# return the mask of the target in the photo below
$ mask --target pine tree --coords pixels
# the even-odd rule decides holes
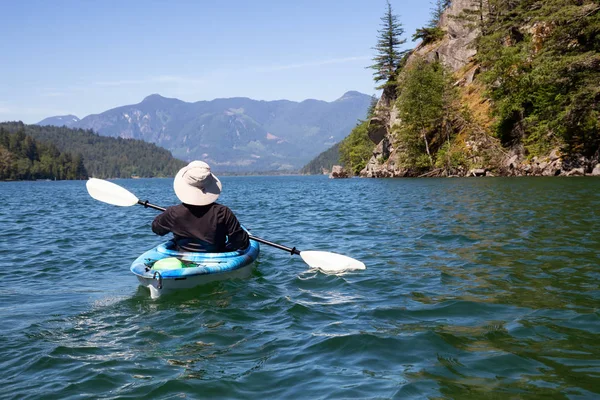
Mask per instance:
[[[428,25],[429,28],[433,28],[438,27],[441,17],[443,13],[451,4],[451,0],[434,0],[432,2],[431,15],[431,19]]]
[[[366,120],[368,120],[372,118],[375,115],[376,109],[378,102],[378,98],[374,95],[371,96],[371,101],[368,109],[367,112]]]
[[[434,150],[431,145],[436,142],[438,146],[446,140],[450,141],[449,134],[445,126],[445,121],[449,119],[448,112],[453,100],[452,85],[449,75],[441,63],[437,62],[430,63],[421,58],[416,58],[407,69],[402,78],[402,91],[397,101],[397,105],[402,124],[399,136],[406,150],[407,162],[406,166],[421,169],[427,169],[434,166]]]
[[[406,39],[401,38],[404,33],[403,27],[397,16],[393,14],[391,4],[387,0],[387,10],[385,14],[381,19],[382,23],[382,27],[378,32],[378,40],[377,45],[373,49],[377,51],[377,55],[372,60],[376,63],[368,67],[375,70],[374,75],[375,82],[386,81],[385,86],[394,82],[397,71],[406,52],[400,50],[400,46],[406,43]]]
[[[431,11],[431,18],[426,27],[418,28],[412,38],[413,41],[422,40],[422,44],[424,45],[443,39],[445,32],[439,27],[441,18],[445,10],[450,6],[451,2],[450,0],[436,0],[431,2],[432,6]]]

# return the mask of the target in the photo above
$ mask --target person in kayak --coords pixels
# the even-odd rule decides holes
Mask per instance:
[[[193,161],[179,171],[174,180],[174,190],[176,195],[182,203],[168,208],[154,219],[152,226],[153,232],[162,236],[172,231],[179,250],[188,251],[215,252],[231,251],[239,249],[245,249],[249,244],[249,235],[241,226],[233,212],[227,207],[216,202],[222,190],[222,185],[219,179],[211,173],[209,165],[202,161]]]

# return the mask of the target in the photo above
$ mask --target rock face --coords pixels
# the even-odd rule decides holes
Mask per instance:
[[[517,154],[513,151],[505,157],[502,167],[499,172],[506,176],[600,176],[600,165],[593,161],[582,157],[563,159],[559,149],[553,149],[547,157],[534,157],[530,159],[524,158],[521,154]]]
[[[474,4],[473,0],[453,0],[451,6],[445,11],[440,19],[440,25],[447,33],[442,41],[431,46],[422,46],[415,48],[415,54],[430,60],[438,59],[455,71],[459,70],[469,63],[471,59],[476,53],[473,43],[480,32],[476,29],[472,29],[471,25],[458,17],[466,10],[473,8]]]
[[[349,178],[349,176],[347,172],[342,166],[336,165],[332,167],[332,171],[328,177],[332,179]]]
[[[425,45],[420,44],[413,51],[406,62],[409,66],[417,57],[432,61],[440,61],[454,72],[456,80],[454,85],[461,93],[461,105],[468,108],[472,111],[471,121],[454,121],[464,148],[463,157],[469,161],[470,168],[459,167],[449,170],[440,169],[431,171],[421,176],[570,176],[589,175],[600,176],[600,166],[598,158],[590,160],[579,158],[564,160],[558,149],[554,149],[548,156],[528,158],[522,145],[517,145],[509,149],[503,148],[497,139],[491,135],[491,118],[489,101],[483,96],[485,87],[475,79],[480,69],[473,58],[476,54],[475,41],[480,32],[473,22],[462,18],[468,13],[473,14],[480,4],[485,5],[486,0],[481,1],[467,0],[453,0],[451,6],[443,13],[439,25],[446,33],[442,40]],[[375,147],[372,156],[359,176],[372,178],[418,176],[404,168],[398,160],[402,159],[402,143],[396,139],[393,127],[401,123],[396,106],[396,94],[394,89],[386,88],[377,104],[374,117],[369,121],[368,134]],[[548,34],[547,26],[539,24],[531,28],[534,41]]]
[[[478,177],[482,176],[486,176],[487,171],[486,170],[485,168],[477,168],[469,171],[468,176]]]
[[[440,22],[440,27],[447,32],[443,40],[425,46],[419,45],[413,52],[407,62],[409,64],[419,57],[432,61],[439,60],[456,72],[464,68],[470,63],[472,58],[476,53],[473,43],[479,34],[479,30],[471,28],[471,23],[457,17],[465,11],[473,7],[473,0],[454,0],[451,5],[444,13]],[[394,104],[396,96],[393,91],[384,91],[376,107],[376,114],[369,122],[369,136],[376,146],[372,156],[365,167],[359,174],[363,177],[404,177],[410,173],[397,164],[397,154],[403,150],[395,147],[396,141],[392,129],[394,125],[400,123],[398,116],[398,111]],[[461,81],[464,85],[471,83],[477,70],[473,65],[465,74]],[[462,175],[466,175],[469,171],[462,171]]]
[[[387,133],[387,130],[385,125],[385,121],[378,117],[375,117],[369,120],[369,124],[368,133],[369,137],[373,143],[378,144],[383,140]]]

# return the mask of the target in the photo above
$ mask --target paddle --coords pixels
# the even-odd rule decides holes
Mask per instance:
[[[301,251],[295,248],[291,248],[256,237],[249,234],[250,239],[288,252],[293,255],[300,255],[303,260],[311,267],[315,268],[328,272],[338,272],[352,270],[361,270],[366,269],[365,264],[350,257],[334,253],[319,251]],[[119,206],[132,206],[137,204],[142,205],[147,208],[152,208],[161,211],[165,211],[165,208],[138,199],[135,195],[124,188],[111,182],[104,180],[95,178],[91,178],[86,182],[86,187],[91,197],[102,202]]]

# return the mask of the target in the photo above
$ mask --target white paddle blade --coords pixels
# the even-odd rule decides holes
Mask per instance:
[[[366,269],[365,264],[355,259],[339,254],[321,251],[301,251],[300,255],[305,262],[310,266],[321,270],[325,272],[340,272],[354,270],[362,270]]]
[[[86,183],[86,187],[91,197],[99,201],[118,206],[131,206],[137,204],[138,198],[133,194],[124,188],[108,181],[91,177]]]

